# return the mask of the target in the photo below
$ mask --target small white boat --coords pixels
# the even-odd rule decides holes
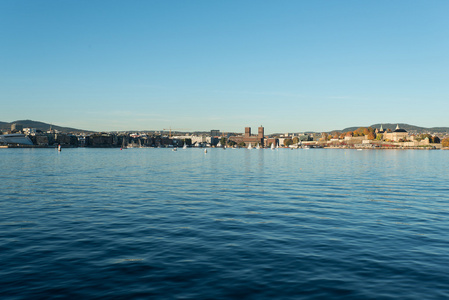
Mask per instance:
[[[207,149],[204,149],[204,153],[207,153]]]
[[[260,149],[260,145],[258,144],[257,143],[256,149]]]
[[[187,145],[185,144],[184,143],[183,149],[187,149]]]
[[[275,147],[273,142],[271,145],[271,150],[275,150]]]
[[[250,143],[247,149],[251,150],[252,148],[251,143]]]

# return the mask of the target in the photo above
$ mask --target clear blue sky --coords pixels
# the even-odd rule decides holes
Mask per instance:
[[[46,0],[0,0],[0,122],[29,119],[93,130],[136,130],[169,128],[195,130],[243,131],[243,127],[263,125],[268,132],[326,131],[376,123],[407,123],[422,126],[449,126],[449,1],[380,0],[372,1],[241,1],[174,1]]]

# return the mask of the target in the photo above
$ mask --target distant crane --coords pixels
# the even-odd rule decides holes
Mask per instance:
[[[169,132],[169,138],[173,137],[172,136],[172,130],[188,130],[190,129],[182,128],[176,128],[172,129],[171,126],[169,129],[164,129],[162,130],[166,131],[168,130]]]

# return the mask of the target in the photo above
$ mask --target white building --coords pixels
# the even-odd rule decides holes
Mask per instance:
[[[26,135],[35,135],[36,133],[36,128],[24,128],[23,131]]]

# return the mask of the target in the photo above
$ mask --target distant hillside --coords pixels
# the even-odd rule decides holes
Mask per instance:
[[[18,120],[9,123],[7,122],[1,122],[0,120],[0,130],[2,131],[6,131],[11,129],[11,125],[15,123],[21,125],[25,128],[35,128],[44,132],[48,131],[51,128],[57,130],[63,133],[67,133],[72,132],[72,133],[83,132],[92,132],[94,131],[90,131],[73,128],[68,127],[64,127],[46,123],[37,121],[29,120]]]
[[[384,130],[391,129],[392,131],[395,130],[398,124],[401,129],[405,129],[407,131],[417,131],[418,133],[429,132],[445,132],[449,133],[449,127],[436,127],[428,128],[412,125],[401,123],[386,123],[384,124],[375,124],[368,126],[349,127],[342,130],[338,130],[336,131],[343,132],[354,131],[361,127],[366,127],[379,128],[382,126]]]

